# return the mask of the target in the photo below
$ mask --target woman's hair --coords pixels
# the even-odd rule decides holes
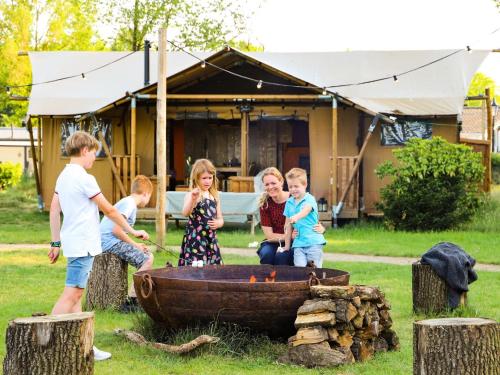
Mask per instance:
[[[267,167],[262,173],[262,183],[263,181],[265,176],[271,175],[275,177],[282,183],[284,182],[284,179],[282,175],[278,169],[274,167]],[[259,202],[259,207],[262,208],[267,208],[268,194],[265,190],[261,196]]]
[[[217,188],[218,184],[218,180],[216,176],[216,170],[214,166],[210,160],[206,159],[197,159],[192,166],[190,178],[190,186],[189,186],[191,190],[195,188],[201,188],[199,181],[201,175],[206,172],[211,174],[213,177],[213,181],[211,186],[209,189],[209,193],[216,199],[218,199],[218,192]]]

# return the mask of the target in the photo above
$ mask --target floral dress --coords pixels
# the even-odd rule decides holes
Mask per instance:
[[[222,260],[215,230],[210,229],[208,221],[216,218],[217,209],[217,205],[216,201],[208,198],[203,198],[197,204],[190,214],[186,227],[181,247],[181,251],[178,264],[180,266],[191,265],[193,261],[203,260],[204,264],[221,264]]]

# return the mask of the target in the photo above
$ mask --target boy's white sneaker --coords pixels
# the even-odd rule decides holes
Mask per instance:
[[[110,358],[111,358],[111,353],[100,350],[97,347],[93,346],[94,358],[95,361],[99,361],[106,360]]]

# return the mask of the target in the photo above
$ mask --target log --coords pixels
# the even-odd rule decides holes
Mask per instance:
[[[323,313],[318,313],[303,315],[298,315],[295,321],[295,328],[311,327],[319,325],[322,326],[331,326],[335,325],[335,317],[334,313],[328,312],[321,312]]]
[[[359,337],[355,336],[352,343],[351,350],[353,354],[356,361],[365,361],[371,358],[375,352],[373,342],[369,341],[363,340]]]
[[[358,313],[356,307],[351,303],[346,300],[340,300],[336,301],[336,314],[335,312],[336,321],[342,323],[347,323],[351,321]]]
[[[308,368],[317,367],[326,367],[337,366],[348,363],[351,363],[351,358],[341,351],[330,348],[332,347],[325,341],[317,344],[303,345],[290,348],[286,354],[279,359],[280,362],[285,363],[291,363],[308,367]]]
[[[381,294],[378,288],[377,287],[373,287],[361,285],[356,285],[356,296],[359,296],[362,301],[376,301],[381,299]]]
[[[19,318],[9,322],[6,334],[6,356],[3,363],[3,374],[8,375],[80,375],[93,374],[94,366],[93,344],[94,328],[94,315],[91,311],[82,313],[53,315],[25,318]]]
[[[180,354],[184,354],[192,351],[198,347],[202,345],[216,343],[221,339],[217,337],[206,335],[202,335],[190,341],[190,342],[179,345],[173,345],[161,343],[147,341],[142,335],[137,332],[119,329],[115,329],[115,334],[124,337],[128,340],[132,342],[141,346],[148,345],[165,352],[169,353]]]
[[[314,327],[300,328],[295,336],[295,339],[291,342],[292,346],[297,346],[307,344],[313,344],[318,343],[329,340],[329,335],[326,329],[320,326],[316,326]]]
[[[498,374],[500,367],[500,324],[493,320],[480,318],[446,318],[442,319],[432,319],[413,322],[413,375],[455,375]]]
[[[338,338],[335,340],[341,347],[350,348],[353,343],[353,338],[352,334],[349,331],[345,330],[347,331],[343,331],[343,333],[339,334]]]
[[[416,262],[412,264],[412,283],[413,305],[413,311],[417,313],[423,313],[425,314],[442,312],[449,309],[448,298],[448,289],[444,280],[437,275],[430,265],[429,265]],[[463,293],[460,299],[460,305],[466,305],[466,293]]]
[[[335,299],[339,298],[346,299],[354,297],[357,289],[353,286],[330,286],[318,285],[316,286],[311,286],[310,291],[311,289],[311,295],[314,297]]]
[[[300,315],[315,313],[325,312],[326,311],[335,312],[336,310],[335,302],[331,300],[319,299],[315,299],[311,300],[306,300],[302,306],[298,310],[297,314]]]
[[[94,262],[88,283],[86,295],[86,307],[88,310],[99,309],[117,309],[124,304],[127,296],[128,282],[127,273],[128,275],[128,263],[122,260],[116,255],[109,253],[103,253],[94,257]]]
[[[399,339],[395,331],[391,329],[384,329],[386,330],[382,331],[380,336],[384,338],[388,344],[388,349],[391,350],[399,350],[400,346]]]

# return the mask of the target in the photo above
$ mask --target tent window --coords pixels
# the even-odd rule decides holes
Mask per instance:
[[[99,139],[98,132],[101,131],[111,152],[111,141],[112,123],[111,119],[103,118],[97,118],[97,122],[95,124],[93,121],[81,123],[71,119],[66,119],[61,122],[61,142],[60,146],[61,156],[64,157],[68,156],[64,148],[65,143],[69,136],[75,132],[80,130],[88,132],[97,139]],[[104,150],[101,145],[100,145],[95,157],[102,158],[106,157]]]
[[[414,138],[428,139],[432,138],[432,124],[426,121],[406,121],[393,124],[395,125],[384,124],[382,125],[381,138],[381,146],[400,146],[405,144],[409,139]]]

